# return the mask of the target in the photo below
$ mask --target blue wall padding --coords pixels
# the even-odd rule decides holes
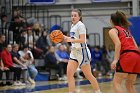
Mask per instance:
[[[132,34],[135,39],[137,44],[140,45],[140,17],[131,17],[130,19],[129,17],[129,21],[133,24],[132,25],[130,28]]]

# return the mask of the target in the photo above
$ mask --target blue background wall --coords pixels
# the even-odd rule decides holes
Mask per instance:
[[[140,17],[132,17],[128,20],[132,23],[132,26],[130,28],[131,31],[133,36],[135,39],[138,45],[139,44],[140,46]]]

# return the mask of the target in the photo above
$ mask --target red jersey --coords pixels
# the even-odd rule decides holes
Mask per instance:
[[[10,52],[9,52],[5,49],[4,49],[1,54],[1,58],[4,64],[4,67],[9,67],[13,66],[13,63],[12,58]]]
[[[121,47],[120,56],[119,62],[117,63],[116,72],[120,72],[131,73],[140,74],[140,67],[139,69],[140,65],[140,51],[137,49],[133,40],[133,38],[129,30],[121,27],[119,26],[115,26],[115,27],[118,31],[118,36],[121,43]]]
[[[119,26],[115,26],[115,27],[118,31],[118,36],[120,40],[121,44],[121,49],[120,53],[122,53],[122,51],[127,50],[137,50],[137,49],[133,40],[133,39],[132,35],[128,29],[123,28]]]

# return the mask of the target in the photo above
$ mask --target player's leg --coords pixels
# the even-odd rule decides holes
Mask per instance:
[[[128,93],[137,93],[135,89],[134,84],[136,80],[137,76],[137,74],[129,74],[126,81],[126,86]]]
[[[122,85],[121,87],[122,82],[126,77],[127,79],[128,74],[127,73],[123,73],[117,72],[114,74],[113,85],[115,93],[124,93],[122,89]]]
[[[76,71],[78,67],[78,62],[77,62],[73,60],[69,60],[67,67],[67,75],[68,81],[69,93],[74,93],[75,89],[75,83],[74,74]]]
[[[95,93],[101,93],[100,90],[98,83],[95,77],[92,75],[91,70],[90,64],[85,64],[87,65],[82,65],[81,68],[85,76],[90,82],[92,86],[95,91]]]

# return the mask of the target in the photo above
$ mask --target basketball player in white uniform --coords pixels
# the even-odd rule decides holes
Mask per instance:
[[[74,93],[75,89],[75,83],[74,74],[76,71],[78,67],[79,66],[83,72],[85,76],[90,82],[92,86],[95,91],[95,93],[101,93],[101,91],[100,91],[98,83],[95,77],[92,75],[91,70],[90,64],[91,56],[91,55],[86,43],[86,28],[84,24],[82,22],[82,14],[80,9],[73,9],[71,13],[72,27],[71,25],[70,36],[71,37],[65,36],[64,37],[65,42],[70,42],[72,43],[72,47],[70,57],[67,68],[68,85],[69,89],[69,93]]]

